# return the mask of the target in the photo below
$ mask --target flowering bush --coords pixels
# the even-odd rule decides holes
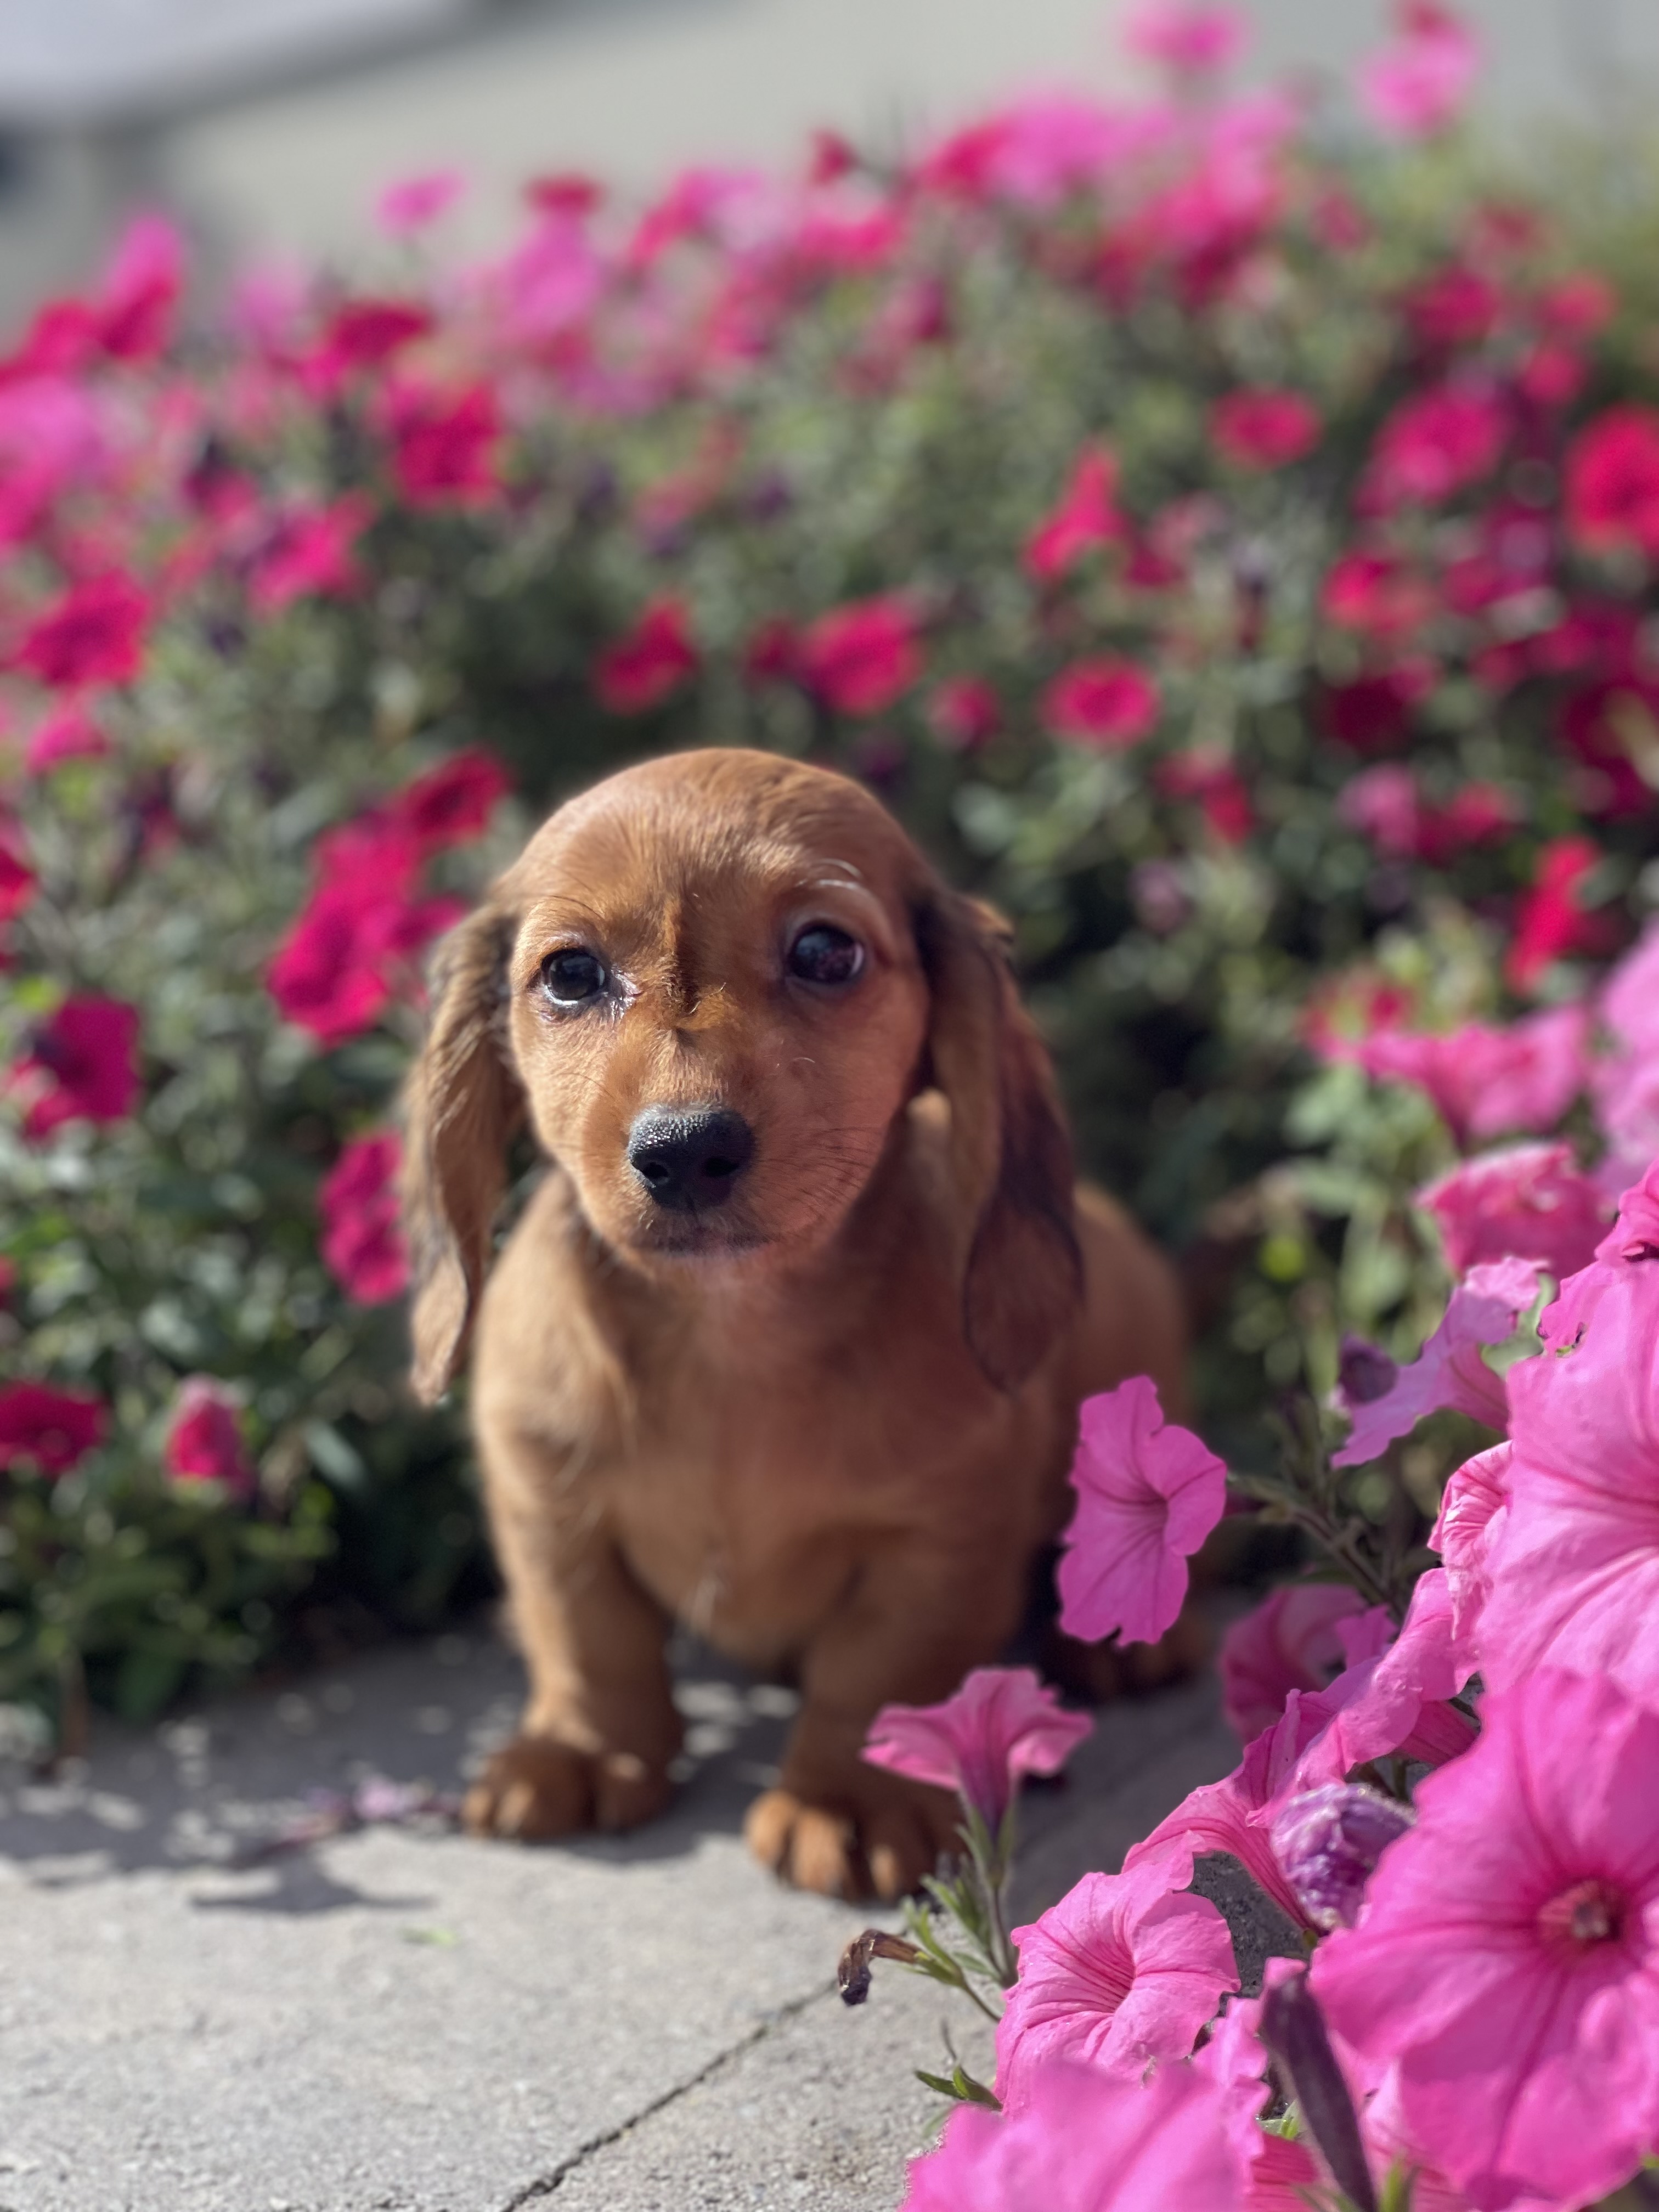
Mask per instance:
[[[47,304],[0,370],[0,915],[8,984],[0,1021],[0,1695],[70,1720],[84,1687],[143,1713],[197,1667],[245,1668],[296,1626],[332,1633],[365,1609],[425,1619],[483,1571],[454,1422],[404,1398],[392,1107],[418,1014],[420,956],[549,798],[646,750],[710,739],[808,753],[875,783],[957,879],[1000,902],[1062,1067],[1085,1161],[1193,1262],[1206,1435],[1234,1468],[1267,1480],[1263,1395],[1342,1385],[1385,1427],[1438,1393],[1443,1409],[1385,1463],[1320,1470],[1277,1510],[1337,1529],[1370,1604],[1395,1603],[1446,1473],[1498,1394],[1468,1365],[1507,1292],[1472,1289],[1430,1354],[1393,1389],[1395,1357],[1431,1334],[1447,1266],[1565,1265],[1620,1178],[1588,1158],[1581,1073],[1618,1159],[1638,1158],[1658,1091],[1643,989],[1593,993],[1647,912],[1659,680],[1650,637],[1659,507],[1642,193],[1532,196],[1486,179],[1452,133],[1474,57],[1457,23],[1419,4],[1359,87],[1367,135],[1343,137],[1295,94],[1225,89],[1239,27],[1220,9],[1146,9],[1133,34],[1167,89],[1134,106],[1056,94],[1009,106],[892,163],[822,136],[797,176],[698,168],[631,214],[580,175],[533,179],[525,234],[500,258],[456,270],[427,243],[459,180],[416,178],[386,196],[387,259],[374,283],[250,275],[210,325],[180,329],[181,244],[146,216],[86,295]],[[1160,1559],[1214,1480],[1197,1462],[1140,1516]],[[1460,1166],[1460,1145],[1550,1134],[1547,1156]],[[1498,1231],[1472,1176],[1498,1177],[1529,1237]],[[1345,1326],[1387,1343],[1342,1355]]]

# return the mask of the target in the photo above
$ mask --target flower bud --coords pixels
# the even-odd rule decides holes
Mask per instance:
[[[1415,1822],[1411,1809],[1360,1784],[1331,1784],[1292,1798],[1276,1814],[1270,1828],[1272,1846],[1287,1880],[1315,1925],[1328,1930],[1356,1921],[1366,1884],[1385,1847]]]

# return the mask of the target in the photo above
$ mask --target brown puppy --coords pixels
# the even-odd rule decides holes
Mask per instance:
[[[747,1832],[757,1854],[795,1882],[830,1893],[902,1894],[954,1839],[951,1803],[860,1761],[866,1725],[885,1700],[934,1701],[1000,1650],[1020,1618],[1032,1556],[1064,1521],[1079,1398],[1143,1370],[1177,1394],[1182,1343],[1177,1299],[1164,1266],[1109,1200],[1073,1190],[1071,1156],[1045,1053],[1017,1000],[995,918],[945,886],[877,801],[847,779],[763,754],[708,750],[630,769],[557,811],[440,954],[429,1037],[410,1090],[406,1210],[414,1267],[415,1385],[428,1401],[447,1388],[477,1317],[473,1408],[492,1527],[532,1680],[521,1734],[494,1758],[467,1804],[475,1829],[535,1838],[639,1823],[663,1807],[680,1735],[664,1655],[672,1616],[757,1669],[793,1669],[804,1697],[779,1784],[752,1808]],[[526,1117],[552,1165],[489,1272],[508,1139]]]

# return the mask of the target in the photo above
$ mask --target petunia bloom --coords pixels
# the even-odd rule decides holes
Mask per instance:
[[[142,669],[145,636],[153,613],[149,596],[131,577],[113,570],[76,582],[30,625],[13,655],[14,664],[48,687],[62,690],[96,684],[120,684],[136,678]]]
[[[1238,468],[1271,471],[1285,467],[1304,457],[1317,443],[1323,428],[1317,410],[1298,392],[1272,388],[1242,388],[1225,394],[1212,408],[1210,418],[1210,434],[1220,455]]]
[[[408,1264],[399,1224],[398,1171],[402,1149],[396,1133],[384,1131],[349,1141],[321,1187],[319,1200],[323,1224],[321,1250],[325,1262],[352,1301],[365,1304],[378,1304],[399,1295],[408,1282]]]
[[[141,1085],[137,1048],[141,1018],[136,1007],[96,994],[68,999],[33,1033],[30,1052],[11,1070],[7,1087],[18,1089],[25,1097],[24,1131],[30,1138],[42,1138],[64,1123],[79,1119],[106,1124],[122,1120],[132,1110]]]
[[[1064,1630],[1089,1642],[1118,1632],[1125,1642],[1156,1642],[1174,1624],[1188,1591],[1188,1560],[1219,1521],[1224,1506],[1226,1469],[1194,1433],[1164,1420],[1155,1383],[1139,1376],[1085,1401],[1079,1414],[1079,1440],[1070,1478],[1079,1500],[1066,1533],[1057,1577]]]
[[[1538,1294],[1537,1267],[1529,1261],[1506,1259],[1475,1266],[1454,1289],[1444,1316],[1414,1361],[1399,1369],[1389,1389],[1357,1403],[1339,1388],[1338,1407],[1350,1415],[1352,1425],[1349,1438],[1332,1457],[1335,1466],[1358,1466],[1376,1458],[1396,1438],[1408,1434],[1420,1419],[1439,1408],[1456,1409],[1492,1427],[1504,1429],[1508,1420],[1504,1381],[1484,1361],[1481,1348],[1507,1342]]]
[[[1411,140],[1434,134],[1456,120],[1468,104],[1478,73],[1480,56],[1474,36],[1460,19],[1432,0],[1407,0],[1402,10],[1402,35],[1362,65],[1357,82],[1361,105],[1368,118],[1379,131],[1395,139]]]
[[[1350,1626],[1349,1665],[1325,1690],[1304,1703],[1323,1723],[1301,1749],[1280,1793],[1280,1798],[1340,1782],[1376,1759],[1396,1754],[1433,1766],[1459,1755],[1474,1738],[1474,1723],[1453,1702],[1473,1672],[1473,1655],[1462,1647],[1455,1633],[1450,1591],[1444,1570],[1431,1570],[1419,1577],[1397,1637],[1382,1607],[1358,1618]]]
[[[1290,1796],[1273,1815],[1269,1835],[1276,1856],[1311,1920],[1323,1930],[1355,1923],[1369,1881],[1384,1850],[1413,1824],[1411,1809],[1364,1784],[1334,1781]]]
[[[641,714],[672,696],[697,669],[698,657],[684,601],[672,596],[656,599],[645,608],[630,630],[602,651],[594,665],[592,684],[601,704],[612,714]]]
[[[1465,1162],[1416,1194],[1418,1203],[1435,1217],[1450,1269],[1460,1276],[1479,1263],[1512,1256],[1533,1261],[1560,1280],[1589,1264],[1607,1227],[1607,1204],[1595,1183],[1576,1168],[1570,1145],[1534,1143],[1508,1147]]]
[[[833,711],[860,716],[883,712],[915,685],[923,672],[915,611],[902,598],[891,595],[845,604],[817,618],[796,641],[795,668],[802,682]]]
[[[1091,447],[1079,456],[1059,504],[1027,539],[1023,559],[1028,574],[1041,583],[1053,582],[1068,571],[1086,552],[1127,539],[1127,527],[1114,502],[1117,466],[1112,455],[1099,447]]]
[[[1581,546],[1592,552],[1635,551],[1651,558],[1659,556],[1659,413],[1650,408],[1629,404],[1608,409],[1584,427],[1567,453],[1564,499],[1568,532]]]
[[[1359,1039],[1332,1041],[1326,1048],[1329,1056],[1354,1060],[1374,1080],[1408,1083],[1426,1092],[1459,1143],[1512,1133],[1541,1133],[1554,1127],[1584,1087],[1589,1070],[1588,1048],[1589,1010],[1574,1006],[1540,1012],[1504,1027],[1471,1023],[1449,1033],[1426,1033],[1383,1027]]]
[[[386,406],[393,471],[399,491],[411,505],[422,507],[449,504],[477,505],[493,498],[500,489],[499,459],[502,430],[499,405],[492,386],[477,382],[457,392],[442,392],[422,386],[398,386],[391,395]]]
[[[478,747],[457,751],[404,787],[392,803],[392,817],[398,828],[408,833],[422,856],[469,842],[484,832],[497,804],[512,788],[511,779],[498,758]]]
[[[1514,933],[1504,966],[1505,979],[1516,992],[1530,991],[1555,961],[1579,953],[1596,953],[1607,951],[1609,925],[1606,916],[1586,910],[1582,902],[1585,883],[1601,864],[1601,854],[1588,837],[1569,836],[1551,841],[1539,853],[1532,884],[1519,901]]]
[[[1313,1692],[1323,1687],[1341,1668],[1344,1656],[1336,1626],[1364,1610],[1364,1600],[1348,1584],[1303,1582],[1283,1585],[1229,1628],[1222,1642],[1218,1659],[1224,1717],[1245,1745],[1279,1719],[1291,1689]]]
[[[1192,2065],[1161,2066],[1145,2085],[1089,2066],[1055,2063],[1036,2071],[1028,2102],[1017,2112],[996,2115],[981,2106],[960,2105],[951,2115],[939,2148],[912,2164],[902,2212],[1229,2212],[1243,2204],[1243,2177],[1227,2130],[1224,2100],[1216,2083]]]
[[[458,200],[465,188],[465,179],[458,169],[447,168],[417,173],[397,181],[383,190],[375,203],[375,220],[382,231],[392,237],[406,237],[431,224]]]
[[[1507,1440],[1468,1460],[1447,1479],[1437,1520],[1428,1537],[1429,1547],[1439,1554],[1444,1569],[1454,1639],[1458,1651],[1473,1664],[1477,1650],[1479,1626],[1492,1585],[1490,1558],[1508,1501],[1508,1476],[1514,1445]]]
[[[52,1478],[70,1472],[104,1437],[108,1411],[102,1401],[88,1394],[64,1391],[39,1382],[16,1382],[0,1389],[0,1473],[27,1466]]]
[[[1164,66],[1178,81],[1200,80],[1219,75],[1237,60],[1249,36],[1244,15],[1232,7],[1194,4],[1194,0],[1142,0],[1123,27],[1123,42],[1129,52]]]
[[[296,505],[277,517],[270,541],[255,561],[249,580],[249,601],[259,613],[276,613],[303,597],[349,598],[360,592],[365,579],[354,555],[355,544],[373,518],[373,504],[362,494],[349,493],[325,505]]]
[[[1372,1878],[1366,1911],[1357,1928],[1337,1930],[1315,1956],[1312,1981],[1334,2029],[1373,2064],[1397,2063],[1400,2108],[1415,2145],[1480,2207],[1505,2206],[1528,2190],[1565,2203],[1588,2203],[1626,2180],[1659,2136],[1659,1717],[1607,1680],[1546,1669],[1483,1702],[1483,1732],[1471,1751],[1419,1785],[1419,1826],[1390,1846]]]
[[[170,1418],[162,1452],[163,1467],[175,1480],[187,1484],[205,1481],[221,1483],[233,1494],[245,1498],[252,1495],[257,1479],[242,1431],[239,1406],[221,1384],[207,1376],[191,1376],[181,1383]]]
[[[1172,1887],[1172,1879],[1191,1878],[1178,1861],[1148,1861],[1118,1875],[1090,1873],[1033,1924],[1013,1931],[1020,1969],[997,2033],[997,2094],[1015,2112],[1029,2099],[1039,2069],[1055,2060],[1078,2060],[1139,2080],[1153,2064],[1187,2057],[1200,2029],[1213,2017],[1224,1993],[1239,1987],[1231,1939],[1225,1921],[1212,1901]]]
[[[1042,714],[1045,727],[1061,738],[1104,750],[1123,750],[1136,744],[1155,728],[1161,711],[1161,699],[1155,683],[1133,663],[1103,653],[1075,662],[1051,680],[1042,694]]]
[[[951,1698],[935,1706],[884,1705],[871,1723],[862,1755],[869,1763],[920,1782],[955,1791],[980,1815],[994,1839],[1022,1777],[1056,1774],[1094,1726],[1088,1716],[1066,1711],[1031,1668],[994,1668],[973,1670]]]

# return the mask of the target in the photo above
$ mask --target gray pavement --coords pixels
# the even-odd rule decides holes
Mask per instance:
[[[0,2212],[503,2212],[556,2195],[562,2212],[679,2212],[706,2206],[885,2212],[902,2196],[904,2159],[926,2145],[940,2109],[908,2069],[940,2062],[948,2032],[972,2070],[989,2070],[988,2042],[965,2004],[890,1968],[861,2012],[846,2012],[830,1988],[838,1948],[867,1917],[855,1908],[785,1892],[748,1860],[738,1831],[745,1802],[769,1777],[788,1714],[786,1692],[748,1685],[698,1652],[685,1655],[679,1692],[690,1721],[687,1781],[670,1816],[635,1836],[532,1850],[410,1827],[374,1827],[247,1867],[236,1860],[303,1810],[306,1791],[377,1776],[452,1789],[512,1724],[519,1700],[518,1662],[484,1632],[376,1655],[273,1695],[239,1697],[146,1735],[103,1731],[82,1769],[51,1786],[0,1778]],[[1040,1910],[1091,1865],[1109,1864],[1191,1785],[1226,1771],[1237,1755],[1207,1682],[1105,1711],[1067,1785],[1028,1795],[1024,1911]]]

